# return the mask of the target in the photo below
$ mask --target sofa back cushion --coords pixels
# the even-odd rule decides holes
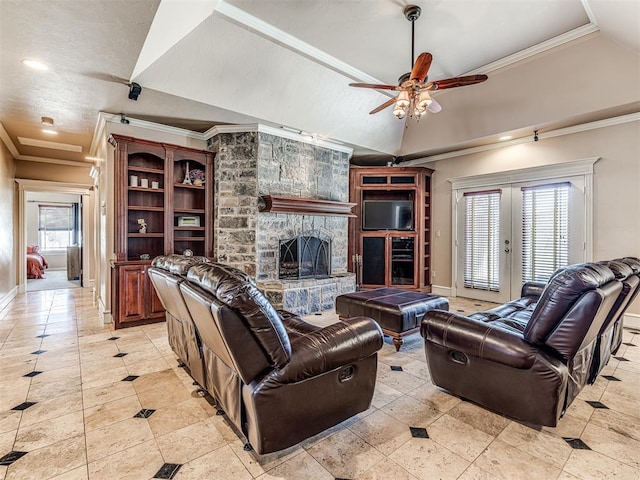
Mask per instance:
[[[578,264],[563,268],[561,272],[554,275],[545,288],[526,328],[523,333],[525,340],[535,344],[545,344],[557,351],[566,359],[570,358],[585,345],[594,340],[609,310],[612,306],[621,288],[620,283],[615,281],[614,274],[606,266],[595,264]]]
[[[268,299],[264,296],[250,276],[238,269],[218,263],[196,264],[187,272],[187,278],[200,288],[213,294],[216,299],[226,305],[234,311],[249,330],[273,366],[280,368],[289,362],[291,354],[291,344],[285,328],[279,315]]]

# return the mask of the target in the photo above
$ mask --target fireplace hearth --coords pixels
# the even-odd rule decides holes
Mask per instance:
[[[318,279],[330,277],[331,269],[330,265],[331,257],[331,243],[329,238],[324,237],[319,233],[313,233],[309,234],[301,234],[295,237],[279,241],[279,254],[278,275],[280,279],[305,279],[314,278]]]

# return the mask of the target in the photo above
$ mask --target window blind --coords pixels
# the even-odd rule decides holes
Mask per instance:
[[[533,281],[547,282],[557,268],[568,265],[569,261],[569,201],[570,183],[562,183],[522,188],[522,235],[523,239],[522,266],[522,282]]]
[[[73,214],[73,210],[72,205],[39,205],[39,231],[70,231],[74,229]]]
[[[500,274],[499,264],[500,246],[500,189],[491,191],[471,192],[464,194],[465,207],[464,234],[465,261],[464,266],[464,287],[499,292]]]

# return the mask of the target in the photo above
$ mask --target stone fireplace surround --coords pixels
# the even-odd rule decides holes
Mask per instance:
[[[282,308],[297,314],[306,314],[333,309],[336,295],[355,291],[355,275],[347,271],[347,216],[334,214],[267,212],[261,210],[261,196],[279,196],[287,198],[301,198],[344,203],[348,202],[350,149],[309,143],[274,134],[276,130],[254,126],[230,126],[226,131],[222,127],[208,142],[209,149],[215,153],[214,190],[214,250],[218,261],[237,267],[254,277],[260,287],[276,308]],[[320,232],[331,240],[331,273],[328,278],[320,279],[282,280],[278,278],[279,241],[310,231]],[[247,131],[237,131],[244,127]]]

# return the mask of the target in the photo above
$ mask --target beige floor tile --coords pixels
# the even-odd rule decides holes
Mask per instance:
[[[327,470],[336,477],[343,478],[353,478],[363,473],[381,461],[384,457],[381,453],[349,430],[342,430],[332,435],[311,447],[306,450]]]
[[[374,466],[362,474],[356,477],[356,480],[385,480],[389,479],[398,480],[416,480],[416,477],[411,474],[406,470],[391,460],[385,459]]]
[[[83,406],[82,399],[82,395],[79,391],[70,394],[52,398],[48,400],[41,401],[30,407],[22,412],[22,418],[19,425],[22,427],[45,421],[52,420],[66,415],[73,412],[81,411]]]
[[[52,418],[48,420],[33,424],[19,427],[14,446],[17,451],[32,451],[82,434],[84,430],[83,425],[83,418],[82,411],[76,411],[63,416]]]
[[[464,401],[460,403],[447,412],[449,415],[470,425],[475,428],[493,436],[497,436],[510,422],[510,420],[487,410],[473,403]]]
[[[209,418],[208,416],[195,399],[190,399],[183,402],[163,407],[155,411],[148,419],[149,424],[155,436],[158,436],[166,434]],[[145,404],[141,404],[143,408],[149,408]]]
[[[633,439],[626,435],[604,428],[594,425],[587,425],[581,437],[582,440],[593,450],[608,456],[640,470],[640,441]]]
[[[408,395],[417,400],[427,404],[432,404],[439,410],[444,413],[449,411],[463,401],[460,398],[450,394],[444,390],[430,382],[427,382],[408,393]]]
[[[82,465],[86,464],[86,455],[84,437],[80,435],[73,438],[64,440],[59,442],[30,452],[25,455],[8,467],[6,476],[6,480],[22,480],[47,479],[61,474],[74,469]]]
[[[497,478],[474,464],[473,464],[468,467],[458,479],[459,480],[496,480]]]
[[[374,447],[382,453],[387,456],[400,447],[412,438],[411,432],[407,425],[398,422],[398,420],[382,411],[378,411],[349,426],[349,429],[370,445]]]
[[[120,380],[108,385],[82,390],[84,407],[85,409],[133,395],[136,393],[132,382],[124,382]]]
[[[17,378],[0,381],[0,392],[3,392],[0,396],[0,411],[6,411],[25,401],[27,397],[31,383],[29,378],[24,378]]]
[[[475,428],[468,424],[449,415],[443,415],[430,425],[428,429],[429,437],[434,441],[455,453],[465,459],[471,462],[477,458],[494,439],[493,436]]]
[[[430,480],[436,478],[444,480],[456,479],[471,463],[430,439],[413,438],[401,448],[392,453],[389,458],[420,480]]]
[[[579,418],[569,414],[565,414],[558,422],[557,427],[550,427],[546,426],[542,427],[543,430],[552,433],[558,437],[579,438],[588,422],[585,418]]]
[[[0,435],[0,457],[15,449],[13,447],[17,433],[17,430],[10,430],[12,431],[7,431],[1,434]]]
[[[178,384],[171,386],[167,386],[155,388],[138,393],[138,397],[143,408],[153,409],[157,410],[162,408],[189,400],[192,398],[191,394],[180,381]],[[134,387],[139,378],[134,381]]]
[[[130,396],[84,409],[84,420],[85,428],[87,432],[108,426],[123,420],[134,417],[142,408],[138,400],[138,398],[135,394]]]
[[[87,465],[83,465],[79,467],[64,473],[51,478],[50,480],[89,480]]]
[[[162,456],[154,441],[150,440],[128,448],[106,457],[99,459],[88,464],[89,476],[90,480],[106,480],[123,479],[134,480],[151,479],[164,463]]]
[[[224,446],[220,448],[187,463],[182,466],[175,476],[173,480],[187,480],[220,479],[249,480],[253,478],[229,446]]]
[[[21,420],[22,412],[13,410],[8,410],[6,411],[0,411],[0,433],[17,430]]]
[[[219,431],[215,426],[212,419],[206,419],[161,436],[156,436],[156,441],[166,463],[183,464],[206,454],[227,444],[227,442]]]
[[[326,470],[310,455],[305,450],[299,450],[297,454],[263,474],[257,477],[258,480],[272,480],[295,479],[334,480],[334,476]]]
[[[386,405],[399,398],[403,395],[403,393],[381,382],[377,382],[372,400],[372,405],[377,408],[381,408]]]
[[[80,377],[73,377],[69,379],[43,383],[36,383],[31,385],[28,396],[29,401],[41,401],[52,398],[71,394],[81,392],[82,388]]]
[[[634,468],[611,458],[594,451],[582,450],[574,450],[571,454],[563,470],[582,480],[591,480],[595,479],[602,480],[637,480],[640,476],[640,470]]]
[[[516,478],[524,480],[529,479],[533,480],[556,479],[560,473],[561,469],[554,466],[506,443],[497,439],[476,459],[475,464],[484,470],[490,472],[497,477],[506,480],[510,480]]]
[[[140,393],[152,389],[164,389],[179,386],[181,383],[175,371],[171,369],[167,369],[142,376],[135,381],[134,386],[137,393]],[[185,372],[182,368],[181,372]]]
[[[614,410],[608,409],[595,409],[591,418],[590,425],[594,425],[607,429],[640,442],[640,420],[639,418],[624,414]]]
[[[45,383],[68,380],[79,380],[80,376],[80,363],[76,364],[54,369],[41,369],[37,364],[35,369],[42,372],[42,373],[32,378],[32,386]]]
[[[426,382],[425,380],[414,376],[406,372],[400,371],[394,371],[389,368],[386,368],[382,365],[380,365],[377,374],[377,382],[381,382],[394,389],[403,393],[406,393],[417,388]]]
[[[153,434],[149,426],[147,419],[141,418],[132,418],[92,431],[86,432],[86,444],[88,460],[90,462],[109,456],[153,439]]]
[[[248,452],[244,450],[244,442],[239,439],[228,444],[240,460],[251,475],[255,478],[274,468],[304,451],[301,446],[295,445],[289,448],[272,453],[261,455],[252,450]]]
[[[443,414],[431,404],[427,404],[416,400],[411,397],[403,396],[381,408],[380,410],[393,417],[408,427],[427,427]]]
[[[573,449],[562,438],[540,429],[535,429],[512,421],[500,434],[497,438],[506,443],[561,469],[562,469]]]

